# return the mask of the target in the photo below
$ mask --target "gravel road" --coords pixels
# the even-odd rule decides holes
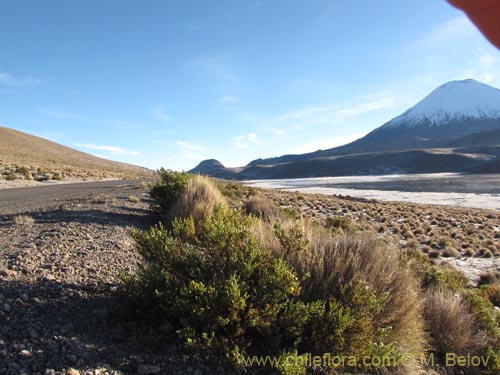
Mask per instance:
[[[11,214],[36,210],[55,204],[59,204],[63,201],[88,194],[95,194],[112,190],[117,187],[138,185],[143,180],[111,180],[107,181],[90,182],[74,183],[67,183],[53,184],[45,186],[28,187],[0,189],[0,215]]]
[[[122,312],[115,290],[120,282],[120,275],[133,272],[137,266],[138,256],[130,234],[132,228],[147,229],[153,222],[148,208],[150,200],[147,190],[137,181],[105,181],[94,183],[64,184],[41,187],[0,190],[0,375],[93,375],[160,374],[184,375],[233,374],[231,370],[221,358],[205,358],[183,352],[173,343],[153,347],[147,338],[156,336],[137,322],[128,322],[118,318]]]

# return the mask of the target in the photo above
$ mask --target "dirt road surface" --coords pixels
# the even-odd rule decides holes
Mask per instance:
[[[133,186],[139,184],[142,180],[110,180],[108,181],[89,182],[60,184],[55,184],[44,186],[0,189],[0,215],[14,214],[47,208],[55,204],[59,205],[65,201],[78,197],[93,194],[102,193],[120,187]]]

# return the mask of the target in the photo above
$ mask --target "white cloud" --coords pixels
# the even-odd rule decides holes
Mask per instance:
[[[257,140],[257,136],[256,134],[251,132],[251,133],[246,134],[249,141],[255,143]]]
[[[176,141],[176,144],[182,148],[183,149],[197,151],[204,151],[205,149],[204,147],[197,145],[192,144],[182,141]]]
[[[271,123],[289,125],[294,125],[297,129],[308,125],[332,123],[338,123],[342,122],[348,118],[358,116],[370,112],[391,107],[395,104],[396,100],[392,97],[386,97],[381,99],[371,100],[357,104],[353,104],[343,107],[335,105],[311,107],[288,112],[278,116],[274,119],[271,119]]]
[[[498,60],[497,58],[492,56],[492,55],[487,53],[483,53],[479,58],[481,66],[485,69],[491,68]]]
[[[89,143],[91,144],[76,144],[76,146],[88,149],[95,150],[105,151],[111,153],[109,154],[118,155],[129,155],[136,156],[141,155],[141,153],[136,151],[132,151],[121,147],[115,146],[100,146],[93,143]]]
[[[233,147],[239,149],[244,149],[248,148],[249,144],[252,143],[258,143],[258,137],[256,133],[251,132],[247,133],[247,134],[234,137],[233,140]]]
[[[169,122],[171,121],[171,117],[170,116],[165,110],[162,106],[157,106],[153,111],[153,116],[159,120],[163,122]]]
[[[219,102],[224,103],[232,103],[237,102],[240,100],[236,97],[232,96],[223,96],[219,101]]]
[[[191,143],[183,141],[177,141],[174,143],[178,146],[178,150],[175,154],[174,159],[183,161],[183,168],[188,170],[192,168],[201,161],[214,156],[210,155],[213,151],[208,151],[205,147]]]
[[[283,140],[287,138],[287,133],[284,129],[280,128],[266,128],[266,131],[272,134],[273,134],[277,141],[278,140]]]
[[[481,75],[479,78],[480,81],[488,84],[492,82],[493,80],[493,76],[490,74],[484,73],[486,74]]]
[[[41,79],[30,76],[21,77],[21,78],[17,77],[5,72],[0,72],[0,85],[19,87],[25,87],[42,84],[43,82]]]
[[[87,117],[77,114],[69,113],[63,110],[51,109],[44,107],[37,107],[36,110],[40,113],[47,116],[57,119],[77,121],[87,122],[90,121]]]

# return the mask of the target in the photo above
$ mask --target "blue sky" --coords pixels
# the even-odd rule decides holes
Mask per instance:
[[[500,51],[491,46],[461,12],[451,7],[443,0],[342,0],[147,0],[74,0],[15,0],[0,4],[0,125],[31,133],[98,156],[154,168],[190,169],[203,159],[215,157],[227,166],[242,166],[256,158],[311,151],[333,147],[356,139],[402,112],[443,82],[470,77],[500,88]]]

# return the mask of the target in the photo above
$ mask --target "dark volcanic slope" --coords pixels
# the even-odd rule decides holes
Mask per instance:
[[[266,179],[294,178],[363,175],[404,174],[425,173],[458,172],[476,167],[484,163],[483,158],[464,154],[460,154],[438,150],[433,152],[424,150],[412,150],[414,151],[391,152],[371,153],[325,158],[317,158],[269,166],[249,166],[239,173],[239,178],[248,179]]]

